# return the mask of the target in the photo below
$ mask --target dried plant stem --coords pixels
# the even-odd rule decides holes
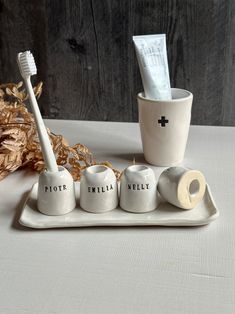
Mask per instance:
[[[19,82],[18,84],[10,83],[0,85],[0,180],[4,179],[7,175],[21,167],[27,167],[39,172],[44,170],[45,166],[38,138],[33,115],[27,109],[24,103],[28,97],[24,89],[22,89],[23,83]],[[91,165],[97,164],[92,154],[86,146],[82,144],[77,144],[70,147],[66,139],[61,135],[56,135],[47,129],[57,160],[57,164],[64,166],[70,171],[75,181],[80,179],[82,170]],[[36,97],[40,97],[42,90],[42,81],[34,89]],[[113,169],[118,180],[120,177],[120,171]],[[103,165],[113,168],[109,162],[102,162]]]

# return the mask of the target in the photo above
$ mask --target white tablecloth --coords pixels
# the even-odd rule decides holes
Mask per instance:
[[[226,314],[235,314],[235,150],[235,128],[193,126],[190,130],[184,165],[200,170],[205,174],[220,212],[220,217],[208,226],[189,228],[166,227],[116,228],[84,228],[41,230],[28,229],[20,226],[17,221],[25,198],[31,186],[37,179],[37,175],[29,171],[18,171],[0,182],[0,314],[79,313],[106,314],[114,313],[141,314],[145,313]],[[122,169],[131,164],[134,157],[137,163],[144,162],[143,158],[138,123],[114,123],[46,120],[46,124],[56,133],[63,134],[72,144],[80,142],[88,146],[94,153],[98,160],[110,160],[116,168]],[[158,176],[164,168],[153,168]]]

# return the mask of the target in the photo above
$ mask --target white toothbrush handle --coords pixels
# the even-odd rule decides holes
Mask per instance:
[[[39,138],[43,156],[46,167],[48,171],[53,172],[58,172],[58,167],[48,134],[41,115],[37,102],[36,98],[33,91],[32,85],[30,79],[30,77],[25,78],[25,82],[29,97],[31,106],[34,116],[35,121],[37,128]]]

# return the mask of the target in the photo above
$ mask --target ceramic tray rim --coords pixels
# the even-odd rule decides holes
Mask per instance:
[[[135,214],[123,211],[121,212],[126,214],[126,218],[118,221],[109,219],[97,220],[96,221],[92,220],[84,222],[80,222],[78,221],[63,225],[58,226],[58,222],[51,222],[46,226],[42,223],[35,221],[29,222],[25,219],[24,214],[27,209],[27,205],[30,199],[31,194],[34,192],[38,183],[35,183],[28,194],[22,209],[19,220],[20,224],[26,227],[34,229],[69,228],[97,227],[105,227],[109,226],[116,227],[114,226],[120,227],[151,226],[167,226],[171,227],[174,226],[178,227],[182,226],[187,227],[200,226],[208,224],[216,219],[219,215],[219,211],[216,205],[209,186],[207,183],[206,189],[212,205],[213,209],[210,216],[203,218],[190,220],[186,219],[165,219],[161,221],[156,219],[146,220],[143,216],[149,213],[140,213]],[[83,211],[88,215],[92,215],[94,219],[94,215],[98,215],[97,217],[101,218],[101,215],[106,215],[110,213],[96,214],[90,213]],[[52,216],[47,216],[38,212],[39,215],[43,215],[44,217],[48,217],[48,222]],[[131,220],[131,219],[127,217],[131,215],[135,215],[135,219]],[[62,217],[60,216],[53,216],[53,218],[58,217]],[[113,211],[121,210],[118,208]],[[69,213],[65,215],[64,216],[69,215]]]

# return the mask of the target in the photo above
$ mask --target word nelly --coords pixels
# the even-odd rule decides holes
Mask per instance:
[[[129,190],[147,190],[149,189],[149,185],[151,184],[127,184],[128,191]]]

